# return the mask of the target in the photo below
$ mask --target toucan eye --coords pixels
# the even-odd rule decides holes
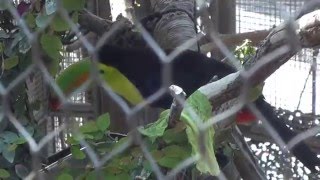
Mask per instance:
[[[104,70],[100,70],[99,72],[100,74],[104,74]]]

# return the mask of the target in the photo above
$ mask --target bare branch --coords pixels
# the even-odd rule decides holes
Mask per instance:
[[[169,124],[171,127],[175,125],[174,124],[180,120],[181,113],[183,109],[183,103],[180,102],[183,101],[186,99],[186,94],[183,90],[183,89],[175,85],[171,85],[169,88],[171,95],[174,97],[173,102],[170,109],[169,122]]]

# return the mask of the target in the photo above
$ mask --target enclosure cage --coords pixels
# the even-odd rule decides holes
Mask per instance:
[[[80,31],[82,23],[73,23],[73,13],[61,10],[54,10],[66,21],[74,35],[75,41],[85,45],[78,45],[71,52],[70,47],[77,43],[63,44],[63,48],[60,52],[59,71],[63,72],[69,66],[80,61],[90,54],[94,54],[103,39],[112,41],[126,47],[142,46],[146,44],[156,51],[158,46],[151,43],[158,43],[162,49],[180,47],[181,41],[167,46],[166,41],[173,41],[170,32],[147,33],[161,26],[166,27],[159,19],[165,18],[169,19],[176,15],[180,18],[191,19],[194,24],[186,24],[186,28],[193,25],[191,33],[180,35],[191,37],[196,34],[204,34],[211,30],[221,43],[216,43],[210,51],[202,49],[204,43],[208,43],[208,39],[201,37],[196,38],[199,42],[182,48],[199,51],[217,59],[223,60],[230,55],[234,56],[234,49],[242,44],[245,39],[249,39],[255,48],[261,48],[264,40],[272,30],[283,23],[292,21],[306,1],[300,0],[246,0],[176,1],[167,1],[183,5],[176,10],[172,7],[164,8],[165,1],[160,0],[156,1],[142,0],[138,1],[118,0],[101,0],[87,1],[83,0],[87,11],[81,11],[78,18],[86,25],[90,24],[83,14],[90,16],[95,14],[95,20],[108,23],[108,27],[96,31],[97,36],[91,37],[91,33]],[[34,43],[32,32],[29,28],[29,17],[20,19],[18,6],[23,1],[7,0],[15,3],[7,9],[0,9],[12,15],[12,24],[16,25],[26,34],[25,41],[30,41],[30,50],[33,61],[30,66],[25,69],[12,81],[0,87],[3,103],[6,103],[11,91],[15,91],[19,83],[23,82],[22,88],[26,89],[26,110],[39,129],[48,135],[44,139],[45,145],[38,141],[39,147],[31,143],[33,137],[26,137],[30,147],[34,151],[30,158],[36,164],[42,161],[42,156],[49,159],[62,152],[53,164],[34,165],[24,177],[35,177],[40,170],[42,175],[49,174],[60,175],[63,171],[60,165],[70,161],[70,144],[68,138],[74,130],[86,123],[91,122],[106,112],[110,113],[113,135],[117,141],[129,131],[126,125],[128,116],[123,108],[105,86],[94,85],[86,88],[86,92],[79,92],[66,100],[71,103],[56,111],[49,107],[52,93],[56,93],[56,87],[52,85],[59,72],[52,76],[39,59],[44,59],[39,49],[46,49]],[[317,135],[320,117],[320,67],[319,52],[317,48],[304,48],[300,50],[275,72],[266,79],[262,92],[267,102],[276,108],[274,112],[285,121],[286,126],[296,135],[297,141],[304,141],[313,153],[318,154],[320,150],[320,140]],[[237,152],[233,152],[232,157],[237,157],[222,169],[218,179],[260,178],[273,179],[320,179],[319,173],[310,172],[294,155],[283,151],[283,147],[278,146],[283,142],[276,139],[258,122],[257,124],[232,127],[233,136],[238,136],[230,142]],[[194,158],[188,159],[171,171],[161,169],[152,158],[152,153],[147,154],[147,159],[152,162],[150,166],[157,179],[165,178],[192,179],[186,169],[195,162]],[[76,161],[69,163],[75,167],[98,168],[103,167],[105,161],[112,161],[121,150],[107,154],[100,162],[89,147],[87,142],[81,142],[82,150],[86,152],[88,157],[85,162]],[[145,125],[158,119],[160,110],[146,107],[138,112],[135,126]],[[3,113],[23,136],[27,136],[28,129],[22,126],[19,117],[11,117],[7,106],[2,104]],[[32,4],[32,8],[40,8],[39,13],[45,10],[50,12],[50,5],[65,1],[48,0],[44,1],[28,0],[23,2]],[[0,162],[0,169],[9,170],[12,166],[17,176],[21,178],[20,163],[2,167]],[[253,175],[240,168],[243,156],[253,169]],[[45,32],[45,28],[51,25],[53,18],[48,20],[44,27],[39,27],[39,32]],[[135,24],[142,35],[129,34]],[[135,140],[141,147],[144,154],[148,151],[143,142]],[[5,13],[0,13],[0,19],[1,25],[6,24]],[[141,170],[138,177],[135,173],[135,179],[144,178],[144,174],[149,174]],[[35,17],[35,26],[42,26],[43,22]],[[40,106],[30,112],[28,107],[35,104]],[[16,102],[20,102],[19,95],[11,94]],[[5,36],[0,34],[1,46],[5,40]],[[4,157],[4,152],[0,141],[0,152]],[[64,9],[61,5],[56,5],[56,9]],[[188,9],[193,2],[195,9]],[[239,172],[230,173],[235,167]],[[162,36],[170,36],[166,39],[158,38]],[[0,32],[4,32],[3,26],[0,26]],[[0,128],[0,133],[8,131]],[[209,44],[216,39],[211,37]],[[149,22],[144,25],[137,22]],[[176,26],[172,26],[170,30],[175,30]],[[128,144],[120,148],[128,148]]]

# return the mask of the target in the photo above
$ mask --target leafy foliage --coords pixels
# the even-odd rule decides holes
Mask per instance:
[[[36,0],[33,7],[29,3],[23,2],[15,5],[18,13],[21,17],[18,21],[13,17],[8,9],[8,4],[12,1],[0,1],[1,20],[0,25],[0,57],[2,61],[0,71],[0,83],[5,87],[7,87],[32,64],[31,45],[25,32],[26,29],[22,29],[19,23],[24,21],[27,27],[30,32],[38,32],[39,38],[35,39],[40,46],[38,53],[41,55],[44,64],[53,77],[59,70],[59,64],[62,59],[61,53],[63,50],[62,40],[65,34],[70,30],[70,26],[56,13],[56,0],[46,1],[42,5],[40,0]],[[22,178],[29,174],[29,170],[25,167],[31,167],[31,156],[29,153],[29,148],[26,140],[10,122],[0,105],[0,111],[3,116],[0,121],[0,179],[8,178],[13,179],[17,179]],[[10,107],[15,117],[37,142],[43,135],[37,123],[31,113],[39,110],[40,106],[38,102],[30,103],[27,94],[28,89],[24,81],[23,81],[11,89],[9,96]],[[76,23],[78,19],[78,11],[83,9],[85,5],[84,0],[80,1],[64,1],[64,4],[72,15],[72,20]]]
[[[174,127],[168,127],[170,110],[163,111],[157,121],[138,129],[143,136],[144,141],[157,164],[164,172],[174,168],[189,157],[193,156],[200,157],[196,163],[190,169],[197,169],[199,173],[207,173],[216,176],[219,172],[219,167],[215,157],[214,142],[214,131],[213,127],[204,131],[204,136],[200,136],[200,132],[198,128],[198,123],[202,123],[211,117],[211,112],[212,108],[206,96],[197,91],[188,98],[186,108],[183,110],[180,122],[176,123]],[[79,131],[68,138],[68,141],[71,146],[71,150],[73,158],[81,160],[86,158],[86,154],[81,149],[81,140],[87,141],[100,157],[111,152],[125,142],[128,143],[129,137],[122,137],[114,139],[110,138],[108,131],[110,122],[110,118],[108,114],[103,114],[94,121],[87,122],[79,128]],[[117,179],[121,178],[130,179],[129,177],[137,176],[147,178],[153,177],[152,168],[151,164],[145,158],[143,153],[139,146],[132,145],[128,149],[112,158],[108,163],[103,166],[98,174],[102,173],[104,177],[116,178]],[[96,177],[97,173],[93,174],[94,170],[87,170],[82,173],[70,173],[74,179],[81,177],[88,179]],[[203,141],[205,148],[205,155],[201,150],[199,140],[204,137]],[[191,113],[190,109],[195,109],[195,114]]]
[[[256,48],[253,46],[251,41],[247,39],[243,42],[243,44],[241,45],[236,47],[235,52],[234,50],[235,57],[242,63],[240,64],[244,64],[248,59],[248,58],[252,57],[255,53],[257,48]]]

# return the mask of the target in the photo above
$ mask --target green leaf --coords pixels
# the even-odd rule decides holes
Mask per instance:
[[[66,173],[62,173],[64,174],[60,174],[57,179],[58,180],[73,180],[73,178],[70,174]]]
[[[163,135],[163,140],[168,144],[172,143],[177,144],[184,144],[188,142],[187,136],[185,131],[186,127],[184,123],[182,122],[178,123],[177,124],[174,128],[166,130]]]
[[[148,160],[144,160],[143,163],[143,167],[146,171],[153,172],[153,169],[150,162]]]
[[[173,169],[174,168],[182,161],[178,158],[166,157],[166,156],[162,158],[158,161],[158,162],[160,166]]]
[[[25,166],[21,164],[17,164],[16,166],[15,164],[15,171],[19,178],[24,179],[29,175],[30,171]]]
[[[40,13],[39,13],[37,17],[35,18],[35,22],[37,26],[37,27],[42,28],[44,28],[50,24],[50,20],[51,22],[52,20],[53,15],[48,15]]]
[[[54,59],[52,60],[48,63],[46,64],[48,72],[53,76],[56,76],[58,73],[60,69],[60,60],[58,59]],[[58,56],[60,56],[59,54]]]
[[[105,114],[100,115],[97,120],[97,125],[100,130],[100,131],[105,132],[109,126],[110,124],[110,118],[109,113],[105,113]]]
[[[186,106],[182,113],[182,119],[187,125],[186,131],[188,138],[188,140],[192,147],[192,155],[196,156],[200,156],[200,158],[196,164],[196,168],[202,173],[208,173],[214,176],[218,175],[220,172],[219,166],[215,156],[214,147],[214,130],[212,126],[211,126],[205,131],[201,141],[204,142],[204,146],[206,154],[204,157],[200,149],[201,149],[199,142],[199,130],[197,126],[198,123],[202,123],[208,120],[211,115],[212,107],[207,97],[199,91],[195,91],[186,101]],[[192,111],[201,119],[193,116]]]
[[[249,96],[251,102],[252,100],[252,102],[256,100],[256,99],[262,95],[263,87],[264,87],[264,83],[263,83],[261,84],[260,84],[250,89]]]
[[[183,160],[190,156],[190,154],[189,149],[187,149],[181,146],[175,145],[171,145],[166,147],[161,150],[165,155],[166,157],[179,158],[181,160]]]
[[[18,146],[17,144],[12,144],[8,146],[8,151],[15,151]]]
[[[54,60],[58,60],[63,56],[60,53],[61,49],[62,51],[63,44],[61,42],[59,37],[54,35],[44,34],[41,37],[41,44],[43,49],[48,55],[50,57]]]
[[[71,146],[71,153],[73,158],[78,159],[80,160],[85,158],[86,156],[84,152],[80,150],[80,146]]]
[[[77,145],[81,143],[73,136],[69,136],[67,139],[67,143],[71,145]]]
[[[61,32],[69,30],[70,26],[69,26],[68,22],[59,15],[56,15],[53,19],[51,24],[52,26],[54,31]]]
[[[82,133],[88,133],[100,131],[99,130],[97,126],[96,122],[92,121],[88,121],[90,122],[87,122],[82,126],[79,128],[79,131]]]
[[[4,169],[0,169],[0,178],[9,178],[10,177],[10,173],[8,171]]]
[[[97,175],[97,172],[96,171],[92,171],[88,173],[86,177],[86,180],[95,180],[99,179]]]
[[[19,52],[25,54],[31,49],[31,44],[29,43],[28,38],[25,33],[22,33],[21,36],[21,40],[19,42]]]
[[[106,180],[128,180],[132,179],[129,174],[124,172],[124,173],[119,174],[105,173],[105,176],[104,176]]]
[[[71,11],[83,10],[85,7],[85,0],[62,0],[62,4],[65,9],[70,12]]]
[[[105,133],[101,132],[102,131],[98,131],[90,134],[94,137],[94,140],[101,140],[105,137]]]
[[[21,144],[25,144],[27,142],[25,138],[24,137],[20,137],[13,143],[18,145]]]
[[[13,163],[15,156],[15,151],[9,151],[8,146],[5,148],[4,147],[2,154],[3,156],[9,163]]]
[[[3,138],[3,142],[7,143],[8,144],[12,143],[19,139],[19,136],[17,134],[10,131],[4,131],[4,132],[0,134],[0,137]]]
[[[34,28],[36,27],[36,20],[33,14],[32,13],[28,13],[26,16],[25,22],[26,22],[29,27],[33,29]]]
[[[18,56],[15,56],[8,58],[4,60],[4,68],[5,70],[9,70],[17,66],[19,62],[19,58]]]
[[[212,107],[210,102],[206,96],[199,91],[196,91],[186,100],[187,104],[184,110],[183,111],[185,114],[191,118],[193,118],[193,115],[189,113],[191,112],[189,111],[194,111],[199,117],[203,122],[210,118],[211,116],[212,111]]]
[[[158,137],[162,136],[168,125],[168,121],[170,110],[166,110],[161,113],[159,118],[156,122],[152,123],[151,123],[146,127],[142,127],[138,129],[140,133],[148,137],[153,141]]]

